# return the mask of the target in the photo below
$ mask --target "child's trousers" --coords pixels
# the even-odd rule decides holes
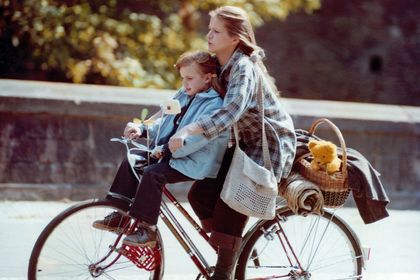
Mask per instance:
[[[110,189],[110,192],[117,193],[125,196],[129,198],[134,198],[134,201],[130,208],[129,215],[151,225],[156,225],[158,220],[163,189],[165,184],[189,181],[194,180],[169,166],[169,161],[163,161],[149,166],[144,169],[140,184],[134,175],[126,157],[121,164],[115,177]],[[128,210],[128,205],[125,205],[125,210]],[[110,196],[107,197],[112,199]]]

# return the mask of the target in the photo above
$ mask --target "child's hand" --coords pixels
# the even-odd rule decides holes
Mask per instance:
[[[164,153],[163,146],[158,146],[156,147],[155,147],[151,153],[151,155],[150,155],[152,158],[159,159],[163,157],[164,155]]]
[[[124,130],[124,137],[129,138],[131,141],[140,137],[142,132],[138,124],[136,124],[132,122],[128,122]]]

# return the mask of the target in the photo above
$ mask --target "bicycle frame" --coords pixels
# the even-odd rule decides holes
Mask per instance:
[[[177,219],[168,206],[166,202],[162,200],[160,216],[165,224],[166,225],[199,270],[202,276],[209,278],[213,268],[209,266],[206,260]],[[208,242],[209,240],[209,236],[194,219],[165,186],[163,189],[163,193],[185,218],[200,235],[203,238]],[[303,271],[303,269],[285,233],[280,224],[281,218],[278,214],[276,218],[279,229],[275,233],[283,245],[283,249],[289,259],[290,265],[292,263],[289,253],[295,259],[298,264],[298,270]],[[291,274],[279,276],[280,277],[290,277]],[[261,220],[257,221],[256,225],[260,224]],[[215,251],[217,249],[212,246]]]
[[[162,200],[160,216],[165,224],[166,225],[199,270],[202,276],[209,278],[213,268],[209,266],[206,260],[177,219],[170,209],[165,201]],[[304,270],[289,240],[280,223],[284,217],[278,215],[273,219],[277,220],[278,229],[274,233],[281,243],[283,247],[283,250],[289,260],[291,266],[293,262],[292,257],[298,265],[295,271],[302,271]],[[163,189],[163,193],[178,210],[187,220],[191,225],[200,235],[203,238],[208,242],[209,240],[209,236],[194,219],[165,186]],[[289,274],[277,276],[279,278],[289,277],[292,275]],[[254,228],[260,224],[263,220],[258,220],[253,228]],[[273,232],[268,232],[265,234],[273,234]],[[212,248],[216,250],[213,246]]]
[[[169,208],[166,202],[162,199],[160,210],[160,217],[165,224],[191,259],[200,272],[197,278],[204,277],[207,279],[211,276],[213,269],[208,263],[203,255],[194,243],[183,227]],[[307,273],[301,264],[296,253],[291,244],[281,224],[284,218],[278,214],[274,217],[276,226],[268,232],[263,232],[270,238],[278,238],[281,244],[283,252],[287,257],[291,269],[288,274],[275,276],[277,278],[283,278],[296,279],[295,276],[300,277]],[[180,203],[168,189],[166,185],[163,188],[163,194],[178,210],[205,241],[209,242],[209,236]],[[137,147],[130,149],[127,144],[131,141],[124,138],[122,142],[114,138],[113,141],[117,141],[124,143],[127,149],[127,155],[129,158],[131,150],[137,150],[150,151],[148,146],[147,148],[138,144],[130,142]],[[243,244],[246,244],[247,238],[250,232],[261,224],[265,220],[259,220],[248,232],[245,236]],[[259,262],[255,249],[252,253],[255,258],[254,263]],[[130,162],[133,173],[137,176],[133,162]],[[154,253],[145,252],[146,256]],[[141,177],[136,176],[140,182]],[[323,233],[328,229],[327,225]],[[124,199],[131,201],[129,198]],[[139,267],[144,268],[141,264]],[[217,249],[212,246],[215,251]]]

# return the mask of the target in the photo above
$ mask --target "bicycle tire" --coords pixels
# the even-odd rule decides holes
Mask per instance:
[[[42,231],[34,246],[30,257],[28,269],[28,280],[58,279],[56,280],[66,279],[148,279],[157,280],[163,278],[164,264],[164,253],[161,235],[158,230],[156,249],[159,249],[161,261],[154,271],[150,272],[139,268],[127,258],[121,255],[114,264],[102,271],[98,268],[93,274],[89,268],[90,264],[95,263],[111,251],[110,257],[107,261],[108,265],[119,253],[109,247],[117,240],[118,234],[103,230],[99,230],[92,227],[93,221],[102,219],[111,212],[116,211],[127,214],[113,202],[103,199],[94,199],[78,203],[61,212]],[[121,245],[121,237],[117,247]]]
[[[341,218],[326,210],[323,216],[310,214],[306,217],[295,215],[287,206],[278,210],[275,220],[259,221],[244,238],[244,245],[237,264],[235,279],[276,279],[282,276],[291,280],[304,279],[318,279],[322,280],[335,279],[361,279],[363,263],[362,251],[359,240],[353,231]],[[293,258],[293,253],[289,250],[284,250],[279,237],[280,228],[284,231],[301,265]],[[287,244],[287,240],[283,238],[283,243]]]

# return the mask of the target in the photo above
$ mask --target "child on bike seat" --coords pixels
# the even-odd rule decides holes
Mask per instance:
[[[119,205],[125,210],[129,210],[128,214],[139,221],[139,226],[137,231],[125,237],[122,244],[141,247],[156,245],[156,226],[159,214],[163,188],[165,184],[197,180],[216,177],[227,146],[228,138],[228,131],[211,140],[202,135],[193,136],[186,139],[184,147],[171,154],[168,149],[164,149],[163,153],[157,152],[152,156],[162,159],[144,168],[140,184],[135,176],[127,158],[122,162],[112,184],[107,198],[118,201]],[[178,60],[175,66],[181,75],[183,87],[177,92],[173,98],[178,100],[181,106],[181,112],[177,115],[167,115],[157,120],[152,126],[147,128],[153,143],[161,124],[157,145],[161,145],[167,143],[170,137],[179,129],[219,109],[223,104],[224,89],[220,86],[217,76],[218,63],[209,53],[202,51],[184,53]],[[93,227],[104,230],[113,231],[118,231],[130,220],[129,216],[124,216],[118,212],[113,212],[102,220],[98,220],[93,223]],[[128,123],[124,132],[124,136],[133,139],[146,136],[144,125]],[[135,198],[130,208],[128,201],[120,197]]]

